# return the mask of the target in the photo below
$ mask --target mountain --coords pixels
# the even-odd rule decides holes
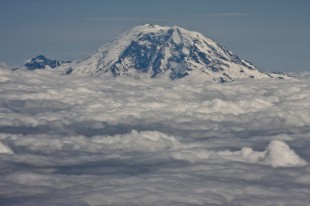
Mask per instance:
[[[155,25],[145,24],[147,25],[137,26],[122,34],[113,41],[104,45],[87,58],[75,61],[62,67],[66,75],[72,73],[85,75],[108,74],[115,76],[122,75],[127,75],[137,77],[146,76],[152,78],[170,78],[171,80],[183,78],[187,76],[191,76],[199,79],[209,79],[222,82],[229,81],[235,78],[285,78],[284,74],[273,74],[258,70],[254,65],[247,61],[242,59],[211,39],[207,38],[200,33],[191,31],[178,27],[166,27]]]
[[[59,67],[66,63],[70,63],[70,61],[53,60],[49,59],[42,55],[36,56],[38,57],[33,58],[25,64],[22,68],[29,69],[27,70],[45,69],[50,68],[48,69],[53,69],[57,67]]]

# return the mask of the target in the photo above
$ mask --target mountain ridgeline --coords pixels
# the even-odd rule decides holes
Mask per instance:
[[[87,58],[70,62],[62,62],[53,64],[67,75],[71,74],[86,75],[106,75],[117,76],[124,75],[142,78],[167,78],[173,80],[188,77],[192,77],[196,79],[219,81],[221,82],[230,81],[236,78],[284,78],[288,76],[282,74],[268,73],[257,69],[253,64],[240,58],[219,44],[197,32],[189,31],[179,27],[165,27],[147,24],[135,27],[119,36],[114,40],[104,45]]]

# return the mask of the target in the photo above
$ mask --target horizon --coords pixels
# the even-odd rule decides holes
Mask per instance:
[[[308,11],[310,7],[310,2],[305,0],[291,1],[287,0],[281,1],[280,0],[253,2],[242,0],[200,1],[202,0],[188,1],[184,0],[178,1],[174,0],[166,1],[142,1],[138,0],[126,1],[122,0],[110,1],[100,1],[96,0],[89,2],[81,0],[75,1],[40,1],[36,0],[22,1],[16,1],[0,0],[0,25],[2,29],[0,36],[0,43],[3,47],[0,51],[0,61],[12,66],[21,66],[28,60],[42,54],[50,59],[71,61],[87,57],[101,46],[113,40],[117,36],[135,26],[147,24],[156,24],[162,26],[178,26],[192,31],[196,31],[217,42],[237,55],[241,58],[251,62],[260,69],[267,71],[281,71],[285,72],[304,71],[310,71],[308,57],[310,53],[310,28],[309,23],[310,15]]]

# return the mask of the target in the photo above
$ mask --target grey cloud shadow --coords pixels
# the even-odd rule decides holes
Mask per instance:
[[[14,113],[21,114],[29,114],[33,115],[41,113],[45,113],[52,112],[50,113],[64,111],[69,112],[71,108],[71,106],[59,101],[39,100],[10,100],[2,99],[4,100],[0,100],[0,107],[2,108],[6,108],[12,112]]]

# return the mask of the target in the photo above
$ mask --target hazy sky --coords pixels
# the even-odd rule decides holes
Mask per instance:
[[[134,26],[147,23],[171,26],[175,25],[200,32],[223,45],[241,57],[252,62],[256,66],[268,71],[295,71],[310,70],[309,60],[310,54],[310,0],[190,0],[88,0],[0,0],[0,60],[12,65],[21,65],[27,60],[39,54],[43,54],[52,59],[75,60],[87,56],[103,44],[112,40],[116,36]]]

